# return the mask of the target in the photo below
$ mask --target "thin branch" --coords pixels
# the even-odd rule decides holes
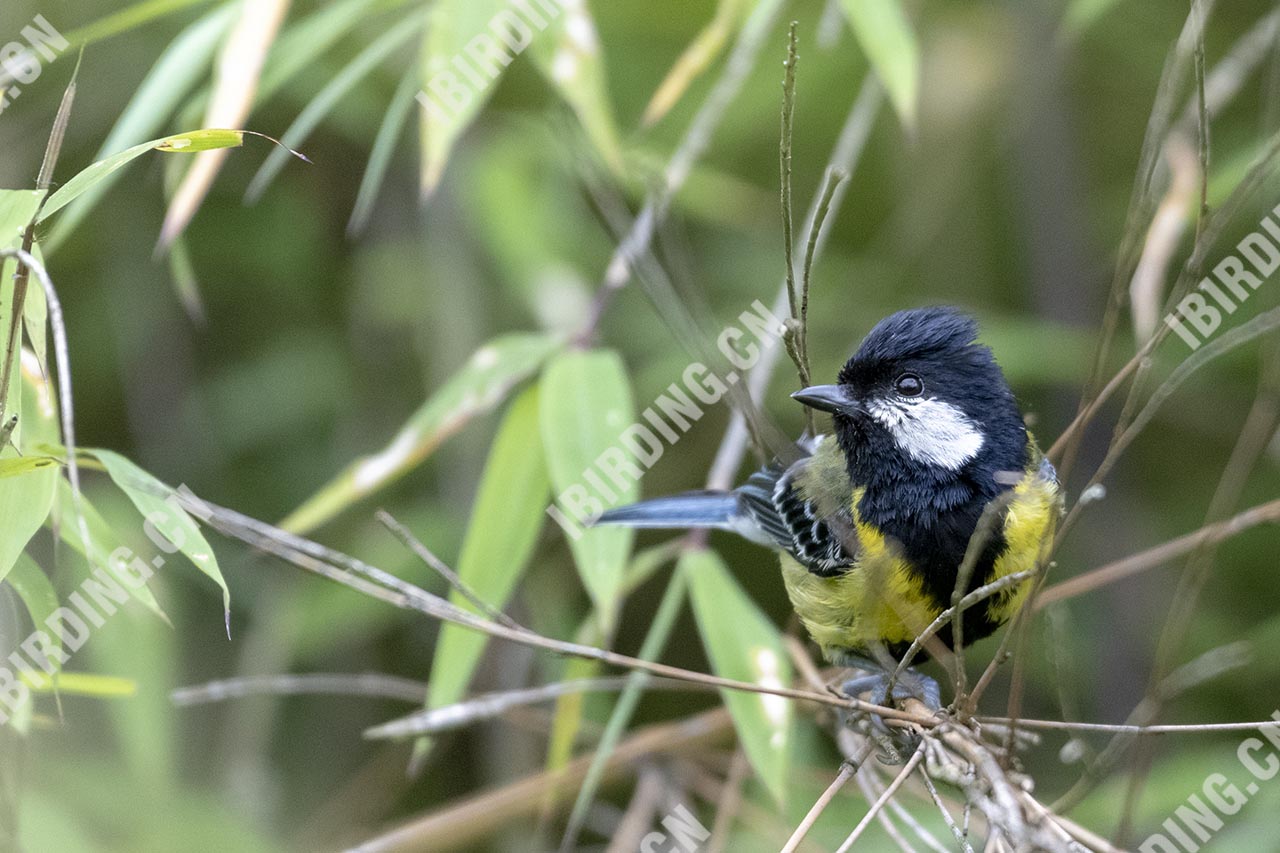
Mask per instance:
[[[855,759],[843,761],[838,774],[810,809],[782,849],[781,853],[795,853],[808,833],[845,784],[853,778],[873,749],[873,744],[868,740],[861,755]]]
[[[1254,730],[1276,726],[1276,721],[1217,723],[1196,724],[1138,725],[1084,723],[1052,720],[1039,720],[1018,718],[1017,726],[1034,729],[1134,735],[1138,736],[1195,733],[1216,733]],[[996,724],[1008,724],[1014,721],[1007,717],[989,716],[974,717],[979,723]]]
[[[0,258],[14,258],[19,265],[35,275],[44,290],[48,309],[48,319],[54,340],[55,361],[58,373],[57,382],[63,442],[66,453],[67,471],[72,490],[72,497],[85,556],[92,567],[93,563],[92,544],[84,514],[75,436],[74,407],[68,342],[61,304],[51,279],[43,264],[29,252],[21,249],[0,249]]]
[[[410,610],[475,631],[531,647],[600,662],[609,665],[709,686],[816,702],[824,705],[873,713],[891,724],[904,724],[926,728],[937,724],[931,716],[911,713],[862,701],[809,691],[743,682],[636,658],[587,645],[552,639],[527,629],[515,629],[478,616],[389,573],[350,556],[231,510],[173,491],[172,496],[215,529],[307,571],[315,573],[401,609]]]
[[[958,603],[940,613],[931,624],[918,634],[892,674],[888,683],[891,691],[893,685],[921,649],[925,642],[953,620],[958,609],[968,608],[994,595],[1039,575],[1037,568],[1007,575],[991,583],[985,585],[963,596]]]
[[[581,756],[557,771],[542,771],[495,789],[464,797],[438,810],[414,818],[355,847],[360,853],[387,853],[393,851],[472,847],[499,828],[520,818],[535,813],[550,791],[562,794],[572,791],[580,784],[590,762],[590,756]],[[732,734],[732,721],[726,709],[721,707],[681,721],[651,725],[634,733],[613,752],[606,767],[606,777],[615,777],[619,771],[645,757],[655,754],[684,755],[698,747],[718,743]]]
[[[876,802],[871,805],[870,809],[838,849],[836,853],[847,853],[870,824],[875,817],[884,807],[924,758],[924,748],[922,743]]]
[[[205,684],[178,688],[170,692],[170,699],[176,706],[185,707],[222,702],[260,695],[290,696],[305,695],[333,695],[391,699],[413,703],[420,703],[427,687],[426,683],[379,673],[341,674],[325,674],[309,673],[244,677],[212,681]]]
[[[868,74],[845,121],[828,163],[828,171],[851,175],[855,172],[883,99],[883,91],[874,75]],[[729,489],[746,452],[748,433],[746,417],[736,409],[732,414],[727,431],[714,460],[708,480],[708,489]],[[761,341],[761,356],[749,375],[746,387],[752,399],[759,399],[765,392],[781,352],[777,339]],[[815,243],[815,257],[821,255],[831,229],[817,229],[822,200],[820,196],[815,196],[809,209],[805,231],[806,241]],[[847,179],[836,186],[829,203],[830,213],[826,220],[834,221],[848,186]],[[787,289],[785,279],[779,286],[773,309],[775,314],[782,314],[787,303]]]
[[[435,571],[454,589],[482,613],[491,619],[515,630],[523,630],[521,626],[502,611],[485,601],[446,564],[419,540],[413,534],[410,530],[399,522],[389,512],[380,509],[374,515],[403,544],[429,567]]]
[[[726,850],[732,825],[743,803],[743,787],[750,774],[750,765],[740,745],[735,751],[728,774],[717,801],[717,807],[711,833],[706,846],[708,853],[722,853]]]
[[[1147,570],[1161,566],[1178,557],[1192,552],[1205,545],[1219,543],[1261,524],[1280,523],[1280,499],[1251,508],[1224,521],[1209,525],[1160,545],[1092,570],[1047,588],[1037,598],[1033,609],[1037,611],[1054,603],[1081,595]]]
[[[925,786],[956,841],[960,844],[962,853],[975,853],[968,839],[967,826],[963,829],[957,824],[942,799],[935,785],[927,771],[921,774]]]
[[[780,195],[786,281],[790,316],[798,319],[799,311],[799,302],[796,284],[794,249],[792,165],[793,131],[795,106],[797,54],[797,21],[791,21],[788,31],[787,58],[784,62],[784,73],[779,154],[780,164]],[[804,382],[803,361],[797,364]]]
[[[402,718],[367,729],[364,734],[366,739],[400,739],[434,734],[459,728],[502,716],[513,708],[554,700],[566,695],[590,692],[608,692],[623,690],[629,684],[629,676],[581,679],[553,683],[530,688],[501,691],[482,695],[448,706],[422,710]],[[669,679],[658,679],[646,686],[652,689],[670,689],[687,690],[700,688],[686,682]],[[421,701],[422,693],[418,693],[417,701]]]
[[[635,264],[648,253],[659,223],[664,219],[672,198],[685,183],[693,167],[708,147],[717,128],[753,70],[783,5],[779,2],[766,2],[755,5],[726,61],[723,71],[695,115],[665,170],[661,186],[650,194],[627,234],[619,243],[607,267],[603,284],[597,293],[587,324],[579,336],[580,341],[590,340],[611,298],[630,281]]]
[[[76,94],[78,74],[83,53],[82,49],[70,82],[64,92],[47,143],[35,188],[44,194],[31,221],[24,230],[21,251],[33,256],[35,249],[35,228],[48,196],[57,162],[60,155]],[[30,272],[34,267],[21,263],[15,271],[11,308],[11,314],[0,376],[0,420],[4,419],[14,364],[22,347],[23,319]],[[38,354],[43,360],[44,354]]]

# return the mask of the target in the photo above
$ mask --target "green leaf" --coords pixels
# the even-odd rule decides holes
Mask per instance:
[[[558,697],[554,709],[544,768],[550,773],[554,774],[564,769],[572,757],[574,746],[578,741],[585,715],[587,696],[582,692],[573,692]],[[565,662],[561,677],[563,681],[585,680],[601,676],[603,669],[599,661],[577,658],[571,658]],[[574,642],[594,647],[604,646],[608,642],[601,634],[597,618],[590,614],[574,635]]]
[[[652,97],[645,111],[642,123],[647,126],[657,123],[679,101],[695,79],[703,73],[722,51],[734,29],[741,24],[750,8],[746,0],[719,0],[714,17],[679,57]]]
[[[245,194],[251,201],[260,198],[289,160],[291,149],[301,146],[320,123],[345,95],[380,64],[410,40],[422,28],[424,15],[413,14],[389,29],[357,54],[337,75],[333,77],[307,105],[282,137],[281,142],[284,147],[273,151],[254,176]]]
[[[23,360],[21,376],[22,392],[20,441],[16,434],[15,443],[27,457],[53,456],[60,460],[63,456],[61,445],[61,426],[55,392],[48,378],[48,373],[28,357]]]
[[[196,568],[216,582],[221,589],[229,635],[230,605],[229,588],[222,574],[213,550],[201,532],[199,524],[175,501],[168,500],[172,489],[121,455],[105,450],[87,450],[103,464],[112,480],[125,494],[155,530],[189,559]]]
[[[549,355],[560,346],[559,340],[549,335],[526,333],[499,337],[477,351],[459,373],[428,399],[381,452],[357,460],[290,515],[281,525],[294,532],[306,532],[324,523],[356,502],[390,484],[420,464],[442,443],[474,418],[495,408],[515,386],[538,370]]]
[[[91,673],[69,672],[59,673],[56,682],[42,672],[33,672],[28,670],[22,673],[22,679],[36,693],[48,693],[56,689],[60,694],[102,699],[134,697],[137,693],[138,685],[136,680],[115,676],[96,675]]]
[[[484,601],[498,609],[505,608],[532,555],[545,515],[550,489],[543,452],[538,440],[538,392],[535,386],[514,399],[495,438],[486,463],[458,562],[458,576]],[[432,665],[426,705],[436,708],[456,702],[462,698],[487,641],[486,635],[447,624],[441,630]],[[455,590],[449,598],[458,606],[476,613],[476,608]]]
[[[62,645],[61,636],[58,631],[46,630],[47,621],[59,605],[57,594],[49,578],[34,560],[24,553],[20,555],[5,581],[11,585],[25,606],[36,629],[44,631],[49,638],[54,648],[61,652]],[[56,673],[60,671],[60,662],[56,656],[50,656],[49,661]]]
[[[243,144],[244,131],[219,129],[203,129],[165,138],[155,146],[155,150],[168,153],[192,153],[238,147]]]
[[[75,551],[85,557],[91,574],[94,568],[102,568],[118,582],[130,595],[168,624],[168,618],[147,585],[133,583],[126,568],[131,551],[123,546],[122,540],[83,494],[77,502],[68,482],[62,478],[57,478],[56,513],[50,517],[62,519],[63,523],[54,525],[60,538]],[[91,553],[87,553],[80,536],[79,524],[65,522],[82,512],[90,539]]]
[[[638,468],[631,453],[620,443],[622,433],[636,421],[630,382],[618,354],[608,350],[563,352],[548,364],[542,382],[541,427],[552,483],[558,495],[565,496],[570,490],[588,500],[595,497],[603,509],[639,499]],[[621,527],[593,527],[570,536],[570,544],[580,576],[596,608],[604,636],[611,636],[621,598],[622,582],[635,532]],[[629,469],[633,476],[621,476],[617,483],[597,468],[597,459],[612,459],[618,469]],[[592,483],[593,479],[604,484],[612,494],[604,494]],[[561,510],[574,517],[574,507],[567,503]]]
[[[0,479],[18,476],[27,473],[52,467],[55,468],[60,464],[60,460],[49,456],[32,456],[0,458]]]
[[[4,402],[5,420],[21,413],[21,362],[17,349],[22,341],[10,341],[9,331],[13,320],[12,311],[14,300],[14,275],[17,269],[16,261],[7,259],[0,262],[0,366],[11,345],[15,350],[10,378],[8,397]],[[35,216],[44,195],[43,191],[0,190],[0,249],[21,248],[25,231]],[[28,303],[40,286],[33,282],[27,287]],[[19,443],[22,427],[21,419],[12,438],[15,444]]]
[[[52,195],[42,211],[40,220],[41,224],[65,206],[109,177],[115,172],[149,151],[192,153],[213,149],[238,147],[242,144],[244,132],[228,130],[196,130],[182,133],[142,143],[91,165],[66,182]]]
[[[417,68],[411,66],[404,74],[392,98],[375,139],[347,229],[349,235],[359,234],[367,224],[390,165],[396,144],[400,139],[415,101],[415,97],[420,88]]]
[[[65,35],[67,39],[72,45],[78,46],[106,38],[135,29],[159,18],[188,7],[206,3],[210,0],[143,0]]]
[[[903,125],[910,130],[915,126],[918,109],[921,61],[919,44],[900,0],[840,0],[842,8],[861,47],[882,83]]]
[[[60,482],[59,469],[56,465],[47,465],[0,479],[0,580],[6,577],[31,539],[44,523],[52,508],[56,484]],[[16,451],[10,446],[0,456],[7,465],[16,458]]]
[[[457,141],[478,115],[506,67],[489,66],[499,72],[480,86],[453,65],[454,58],[471,67],[466,48],[475,38],[494,38],[488,27],[497,15],[508,8],[508,0],[436,0],[429,14],[419,59],[423,98],[420,116],[421,153],[421,189],[424,196],[430,195],[439,184],[449,157]]]
[[[1063,33],[1069,36],[1077,36],[1089,28],[1119,3],[1119,0],[1072,0],[1067,7],[1063,17],[1062,25]]]
[[[715,673],[723,677],[774,687],[785,687],[790,683],[792,671],[779,631],[748,597],[716,554],[703,550],[685,553],[678,566],[689,582],[691,601],[701,637]],[[791,719],[793,710],[791,701],[780,696],[723,690],[722,695],[732,717],[746,755],[761,780],[780,803],[784,802],[789,764]]]
[[[207,74],[215,51],[239,7],[234,4],[225,4],[206,14],[184,30],[169,44],[138,87],[94,158],[100,160],[150,137],[158,131],[199,80]],[[119,173],[114,173],[81,196],[73,207],[64,214],[44,242],[50,254],[68,237],[114,183]]]
[[[261,106],[299,75],[315,68],[320,57],[362,21],[387,8],[403,5],[404,0],[347,0],[328,4],[291,24],[286,20],[286,28],[279,35],[268,54],[256,94],[256,103]],[[192,97],[178,114],[180,126],[198,123],[207,110],[211,96],[211,87],[206,86]],[[237,11],[241,4],[233,1],[230,6]]]
[[[625,172],[615,119],[609,100],[604,62],[596,27],[585,0],[564,0],[561,4],[563,11],[553,19],[546,32],[534,37],[531,54],[548,79],[574,111],[602,160],[617,174]]]

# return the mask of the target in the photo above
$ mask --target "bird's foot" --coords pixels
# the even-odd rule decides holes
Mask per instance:
[[[909,699],[918,699],[933,713],[942,710],[940,686],[936,680],[908,667],[890,684],[891,674],[881,671],[875,672],[845,681],[841,687],[841,692],[848,696],[858,698],[868,693],[867,700],[882,705]]]
[[[932,712],[940,712],[942,708],[940,688],[936,680],[908,667],[894,679],[890,674],[881,670],[847,680],[840,686],[840,693],[887,707],[909,699],[917,699]],[[881,746],[881,762],[900,765],[919,746],[919,734],[913,728],[899,725],[889,726],[879,714],[871,713],[869,735]],[[845,717],[845,725],[852,725],[862,715],[854,712]]]

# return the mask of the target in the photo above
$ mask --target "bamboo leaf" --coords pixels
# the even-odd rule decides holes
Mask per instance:
[[[22,672],[22,680],[36,693],[47,693],[56,690],[60,694],[102,699],[115,698],[128,698],[136,695],[138,685],[135,680],[116,676],[108,676],[78,672],[63,672],[59,673],[55,684],[53,679],[43,673],[27,670]]]
[[[47,622],[59,605],[57,594],[50,580],[38,564],[26,553],[20,555],[5,581],[11,585],[26,608],[36,629],[45,632],[56,651],[61,652],[62,646],[61,634],[57,631],[46,630]],[[60,656],[51,654],[49,661],[56,673],[60,671]]]
[[[103,450],[87,451],[100,461],[113,481],[125,494],[152,527],[190,560],[195,567],[216,582],[221,589],[228,632],[230,616],[230,593],[213,550],[201,532],[199,524],[176,502],[167,499],[172,489],[126,458],[114,452]]]
[[[30,350],[25,350],[21,364],[22,388],[22,418],[20,439],[15,435],[15,443],[27,457],[53,456],[61,462],[61,424],[54,391],[48,378],[48,371],[38,361]],[[37,291],[33,288],[28,295]]]
[[[1063,17],[1062,26],[1063,33],[1069,36],[1078,36],[1093,25],[1119,3],[1119,0],[1073,0],[1067,6]]]
[[[918,111],[921,59],[918,41],[900,0],[839,0],[857,40],[884,87],[903,125],[909,130],[914,128]]]
[[[559,0],[563,12],[552,19],[546,32],[534,38],[531,54],[548,79],[574,111],[601,158],[617,175],[625,171],[617,129],[608,95],[605,67],[596,27],[585,0]]]
[[[55,514],[49,518],[71,518],[82,510],[90,541],[91,553],[87,553],[80,536],[79,524],[64,523],[53,525],[61,540],[86,559],[91,573],[96,568],[102,568],[135,599],[168,624],[168,618],[148,587],[135,581],[129,563],[132,552],[124,546],[117,534],[83,494],[77,503],[69,484],[64,478],[58,478],[55,501]]]
[[[236,10],[234,4],[224,4],[203,16],[180,33],[163,52],[137,89],[94,158],[102,160],[159,132],[165,122],[200,79],[207,73],[215,50],[233,19]],[[83,195],[59,220],[43,243],[51,254],[94,208],[119,175],[113,174]]]
[[[83,170],[64,184],[51,196],[41,212],[40,223],[44,222],[68,204],[110,177],[114,173],[149,151],[163,151],[173,153],[195,153],[221,147],[225,148],[238,147],[242,144],[244,132],[229,130],[195,130],[149,141],[132,147],[95,163]]]
[[[21,413],[20,365],[21,326],[14,323],[13,313],[16,260],[4,259],[0,264],[0,365],[4,362],[6,353],[13,352],[12,371],[9,378],[7,398],[0,407],[6,420]],[[0,190],[0,249],[17,249],[22,247],[25,230],[35,216],[44,195],[43,191]],[[11,439],[20,446],[22,423],[21,418]],[[11,328],[20,331],[16,339],[10,339]],[[39,290],[39,286],[27,288],[28,296]]]
[[[550,362],[542,378],[541,427],[553,487],[562,496],[571,490],[597,498],[604,508],[638,500],[638,469],[630,452],[619,443],[622,432],[636,421],[630,383],[618,354],[607,350],[581,351],[566,351]],[[580,575],[599,615],[602,634],[611,636],[621,596],[623,578],[634,537],[632,529],[618,527],[594,527],[570,537],[570,545]],[[621,482],[608,481],[606,494],[589,481],[604,477],[595,466],[605,456],[615,462],[614,469],[632,468],[636,476],[624,476]],[[563,510],[572,516],[573,507],[565,506]]]
[[[458,576],[484,601],[498,609],[504,609],[529,562],[544,520],[550,489],[543,452],[538,441],[538,390],[530,387],[513,401],[495,438],[487,459],[458,562]],[[447,624],[441,630],[433,661],[427,700],[428,708],[439,708],[462,699],[487,641],[486,635]],[[449,598],[458,606],[475,612],[476,608],[455,590]]]
[[[256,99],[259,104],[265,103],[299,75],[315,67],[319,58],[335,44],[348,35],[355,26],[380,11],[403,4],[406,0],[346,0],[325,5],[314,12],[289,24],[273,44],[260,80]],[[196,93],[179,113],[179,125],[198,124],[211,99],[210,89],[206,88]]]
[[[419,87],[418,68],[410,67],[402,77],[389,105],[374,142],[348,225],[347,232],[350,237],[362,232],[367,224],[390,165],[396,144],[400,139],[414,104]]]
[[[301,146],[320,123],[344,96],[380,64],[406,43],[422,28],[423,16],[415,14],[408,17],[387,31],[357,54],[307,105],[288,129],[281,140],[285,149],[272,152],[252,180],[246,194],[250,202],[259,199],[289,160],[288,149]]]
[[[55,468],[61,463],[58,459],[48,456],[25,456],[21,457],[9,457],[0,459],[0,479],[18,476],[34,471],[41,470],[51,467]]]
[[[206,4],[210,0],[142,0],[67,34],[66,38],[73,45],[86,44],[130,31],[159,18],[188,7]]]
[[[290,515],[281,525],[295,532],[305,532],[319,526],[358,501],[395,481],[431,455],[437,447],[475,417],[495,408],[515,386],[533,374],[561,343],[550,335],[528,333],[508,335],[495,339],[475,353],[462,370],[427,400],[383,450],[357,460]]]
[[[290,8],[291,0],[254,0],[240,5],[240,16],[232,27],[216,63],[216,79],[204,122],[204,126],[233,128],[241,126],[252,108],[267,55]],[[166,246],[182,233],[198,211],[225,161],[225,145],[215,145],[201,150],[202,154],[194,163],[173,195],[161,229],[160,243]]]
[[[750,5],[744,0],[719,0],[714,17],[679,57],[653,95],[644,113],[643,124],[649,126],[659,122],[683,96],[691,84],[713,63],[723,50],[735,27],[743,22]]]
[[[679,569],[688,581],[692,605],[700,633],[714,672],[723,677],[775,687],[787,686],[793,674],[779,631],[748,597],[716,554],[703,550],[689,552],[681,558]],[[789,762],[792,707],[790,700],[778,696],[723,690],[722,694],[748,759],[759,777],[778,802],[785,802]]]
[[[477,39],[495,40],[488,26],[501,13],[508,10],[507,0],[437,0],[429,13],[419,59],[422,89],[420,121],[421,151],[421,190],[424,197],[430,196],[439,184],[451,153],[457,141],[479,114],[507,65],[488,58],[482,79],[476,76],[467,48]],[[457,63],[466,66],[471,73],[464,74],[456,68]]]

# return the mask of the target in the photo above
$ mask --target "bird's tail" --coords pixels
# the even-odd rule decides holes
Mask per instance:
[[[693,491],[649,500],[609,510],[603,513],[594,523],[598,525],[616,525],[636,528],[665,529],[715,528],[736,531],[740,513],[738,499],[734,493],[719,491]]]

